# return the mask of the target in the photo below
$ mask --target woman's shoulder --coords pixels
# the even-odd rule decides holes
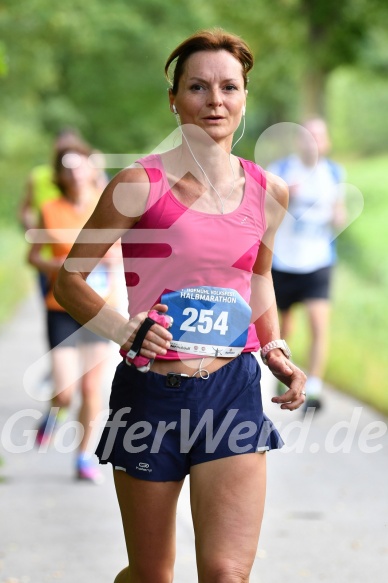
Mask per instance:
[[[125,183],[148,184],[156,179],[154,177],[155,171],[158,177],[159,177],[161,169],[161,161],[159,155],[149,155],[139,159],[131,165],[121,170],[114,176],[110,182],[110,185],[115,185],[119,183]]]
[[[150,179],[144,167],[140,164],[136,163],[119,171],[111,180],[100,197],[94,218],[102,223],[108,221],[115,225],[119,224],[127,228],[131,227],[134,220],[141,216],[145,211],[150,190]]]
[[[128,167],[124,168],[117,173],[111,180],[110,184],[122,182],[127,183],[136,182],[143,183],[147,183],[148,179],[147,173],[143,165],[139,162],[135,162],[135,163]]]
[[[281,178],[279,176],[268,171],[265,171],[267,186],[267,190],[268,192],[274,200],[286,208],[288,204],[288,186],[286,182]]]

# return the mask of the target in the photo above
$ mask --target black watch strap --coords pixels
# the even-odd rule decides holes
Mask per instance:
[[[156,322],[152,318],[147,317],[143,322],[139,328],[133,341],[131,349],[127,352],[127,357],[132,359],[136,357],[139,352],[140,352],[143,342],[148,331]]]

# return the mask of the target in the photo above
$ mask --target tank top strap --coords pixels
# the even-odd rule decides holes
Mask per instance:
[[[256,182],[265,192],[266,188],[266,175],[264,170],[260,166],[253,162],[249,160],[243,158],[239,158],[240,162],[245,170]]]
[[[166,192],[166,188],[160,155],[151,154],[136,161],[143,167],[147,174],[150,184],[150,190],[146,206],[146,210],[149,210]]]
[[[246,177],[245,192],[243,204],[247,205],[250,209],[255,210],[255,215],[259,221],[259,227],[262,236],[266,228],[265,206],[266,190],[267,183],[265,171],[255,163],[249,160],[239,158],[241,164],[244,170]]]

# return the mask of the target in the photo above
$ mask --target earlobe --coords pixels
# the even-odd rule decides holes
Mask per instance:
[[[168,89],[169,101],[170,111],[175,114],[177,113],[176,108],[174,102],[174,95],[173,95],[171,87],[169,88]]]

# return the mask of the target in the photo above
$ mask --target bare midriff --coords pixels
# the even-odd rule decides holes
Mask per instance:
[[[202,369],[206,369],[210,374],[216,371],[220,368],[233,360],[235,358],[219,358],[207,357],[203,359],[172,360],[155,360],[150,370],[161,375],[167,375],[167,373],[172,372],[179,374],[186,374],[190,376]]]

